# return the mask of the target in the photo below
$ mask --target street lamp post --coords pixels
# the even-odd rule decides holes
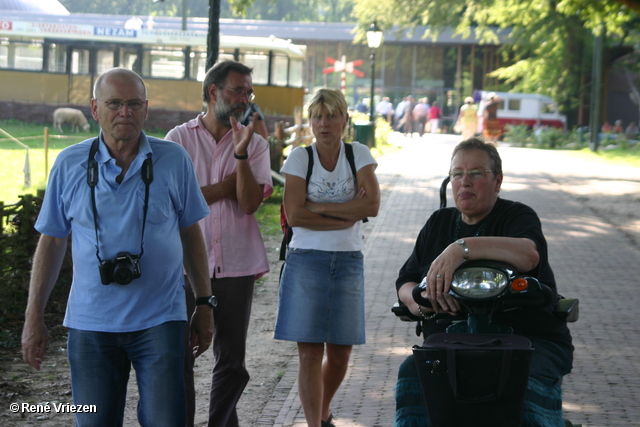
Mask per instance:
[[[370,58],[371,62],[371,82],[370,101],[369,118],[371,123],[374,124],[374,90],[375,82],[374,78],[375,66],[375,51],[380,45],[382,41],[383,32],[380,30],[375,21],[374,21],[366,32],[368,46],[371,50]]]

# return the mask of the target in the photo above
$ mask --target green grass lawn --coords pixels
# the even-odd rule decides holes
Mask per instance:
[[[66,147],[92,137],[97,136],[97,132],[93,131],[59,135],[55,129],[49,127],[49,135],[48,150],[45,150],[45,127],[11,120],[0,120],[0,201],[7,205],[18,203],[20,195],[29,194],[37,194],[37,190],[46,188],[46,181],[50,170],[59,152]],[[25,178],[24,169],[27,150],[23,144],[29,147],[28,151],[31,174],[31,184],[29,188],[25,187]],[[152,132],[148,135],[164,137],[165,132]],[[7,134],[19,140],[19,143],[10,138]]]

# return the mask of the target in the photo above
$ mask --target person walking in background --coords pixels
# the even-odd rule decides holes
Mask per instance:
[[[429,110],[429,116],[430,134],[436,134],[438,130],[439,124],[440,119],[442,112],[438,105],[437,101],[434,101]]]
[[[410,95],[406,97],[406,101],[404,105],[404,113],[400,123],[403,123],[403,132],[405,136],[412,137],[414,128],[413,114],[413,110],[415,105],[413,96]]]
[[[616,120],[612,129],[612,132],[617,134],[621,134],[625,131],[624,130],[622,126],[622,120]]]
[[[419,133],[419,136],[423,136],[428,118],[429,108],[426,97],[420,98],[418,102],[413,109],[414,130]]]
[[[468,139],[474,136],[477,128],[477,108],[472,97],[468,97],[464,99],[464,104],[461,106],[459,115],[457,121],[458,124],[461,128],[461,134],[462,140]]]
[[[315,93],[308,106],[309,120],[316,140],[311,146],[313,164],[308,183],[306,178],[310,164],[308,151],[300,146],[293,150],[281,170],[285,178],[284,204],[287,220],[293,232],[280,282],[278,307],[274,339],[297,342],[299,359],[298,383],[300,399],[308,427],[334,427],[330,408],[331,402],[347,371],[352,345],[365,344],[363,240],[361,222],[363,218],[376,216],[380,205],[380,189],[374,172],[377,165],[367,146],[359,143],[345,144],[342,140],[349,120],[347,103],[339,90],[323,88]],[[347,149],[352,154],[356,177],[352,173]]]
[[[635,122],[631,121],[625,130],[625,137],[629,140],[635,140],[639,132],[638,126],[637,126]]]
[[[399,132],[404,132],[403,123],[402,119],[405,113],[405,106],[407,99],[405,96],[396,106],[394,113],[394,129]]]
[[[496,145],[502,134],[502,128],[497,116],[497,112],[501,101],[499,97],[493,92],[488,94],[488,100],[485,104],[483,115],[483,135],[487,140]]]
[[[139,395],[137,412],[142,427],[182,427],[186,414],[182,369],[184,358],[182,347],[185,328],[191,334],[191,352],[195,358],[209,347],[214,328],[212,310],[209,306],[199,307],[191,318],[190,327],[184,328],[187,320],[183,286],[183,265],[196,296],[208,299],[212,297],[207,281],[206,251],[198,221],[210,212],[199,189],[191,161],[183,148],[173,143],[148,136],[141,130],[149,112],[145,82],[131,70],[116,67],[97,77],[91,102],[92,117],[101,125],[100,135],[64,149],[58,156],[51,172],[46,194],[35,227],[42,234],[35,253],[22,339],[23,359],[33,368],[40,370],[48,338],[43,316],[44,308],[58,276],[71,233],[74,276],[63,326],[68,328],[68,353],[74,406],[95,405],[97,412],[75,413],[76,426],[123,426],[127,386],[131,365],[135,368]]]
[[[272,194],[269,146],[263,137],[253,132],[258,113],[247,127],[238,124],[254,97],[251,75],[252,69],[236,61],[222,61],[213,66],[207,73],[203,82],[203,101],[207,112],[171,130],[166,138],[185,147],[193,161],[200,186],[212,213],[201,222],[208,251],[210,290],[217,298],[218,307],[214,311],[215,322],[218,326],[213,337],[214,364],[212,374],[208,423],[210,427],[238,427],[236,405],[250,377],[245,366],[246,342],[255,280],[265,274],[269,269],[264,246],[257,221],[254,214],[264,199]],[[195,406],[195,395],[193,379],[193,359],[188,352],[188,346],[185,342],[186,361],[184,374],[187,391],[189,419],[187,425],[193,425]],[[187,304],[190,313],[197,302],[187,291]]]
[[[378,104],[376,107],[376,113],[384,118],[387,122],[392,123],[392,119],[393,107],[390,101],[389,97],[384,97]]]

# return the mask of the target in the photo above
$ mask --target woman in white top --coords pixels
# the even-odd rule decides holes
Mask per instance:
[[[379,185],[374,172],[377,165],[367,146],[355,142],[351,144],[357,173],[354,177],[345,153],[348,148],[342,139],[348,123],[348,108],[343,94],[338,90],[320,89],[311,100],[308,108],[309,118],[314,136],[312,173],[307,185],[306,179],[309,160],[307,150],[300,147],[292,151],[281,171],[285,176],[284,206],[288,222],[293,229],[293,235],[282,274],[279,293],[278,310],[274,338],[297,342],[300,363],[298,378],[300,399],[309,427],[332,427],[330,404],[346,373],[352,346],[365,343],[364,312],[363,238],[360,226],[363,218],[377,216],[380,200]]]

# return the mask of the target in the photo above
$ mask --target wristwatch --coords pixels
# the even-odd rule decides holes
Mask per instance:
[[[211,295],[213,296],[208,296],[196,298],[196,306],[203,305],[207,305],[213,308],[217,307],[217,300],[216,296]]]
[[[465,239],[459,239],[454,242],[459,245],[463,248],[464,252],[464,262],[468,261],[469,259],[470,253],[468,248],[464,240]]]

